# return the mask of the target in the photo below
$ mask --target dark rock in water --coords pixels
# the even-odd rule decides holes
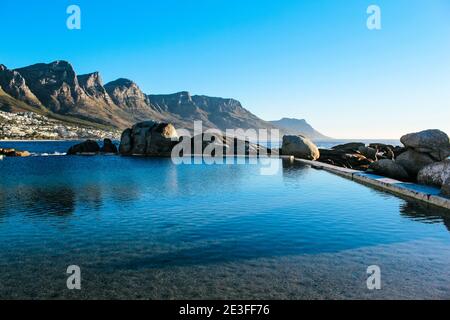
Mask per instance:
[[[426,166],[431,164],[436,161],[428,155],[424,153],[420,153],[411,149],[403,153],[398,156],[396,160],[397,164],[401,165],[408,173],[410,177],[415,181],[420,170]]]
[[[20,151],[10,148],[4,149],[0,148],[0,154],[1,156],[12,157],[28,157],[32,155],[27,151]]]
[[[330,164],[341,167],[358,170],[367,170],[369,166],[373,161],[373,160],[366,158],[363,154],[347,152],[344,150],[339,150],[319,149],[320,157],[317,161]]]
[[[119,150],[122,155],[160,156],[165,157],[169,157],[173,148],[178,142],[178,135],[173,125],[165,123],[160,123],[152,121],[145,121],[147,122],[142,122],[135,125],[130,129],[126,129],[122,134]]]
[[[441,189],[441,193],[446,196],[450,197],[450,178],[447,178],[445,182],[443,184]]]
[[[300,135],[296,136],[287,135],[283,137],[282,147],[281,149],[283,155],[292,156],[303,159],[311,160],[315,160],[319,159],[320,155],[319,149],[317,147],[312,141],[307,138]]]
[[[426,130],[416,133],[412,133],[401,137],[401,142],[408,148],[413,149],[418,152],[422,153],[426,153],[430,155],[434,160],[440,161],[444,160],[450,156],[450,140],[447,134],[439,130]]]
[[[450,178],[450,160],[445,160],[445,161],[433,163],[423,168],[419,171],[417,179],[419,183],[441,187],[448,178]]]
[[[349,143],[338,145],[331,148],[334,150],[349,152],[357,152],[360,147],[365,147],[365,143],[353,142],[352,143]]]
[[[393,160],[387,159],[383,159],[372,163],[369,167],[369,169],[374,171],[375,173],[380,175],[398,180],[408,180],[409,176],[406,170],[400,165]]]
[[[67,151],[67,155],[68,155],[91,154],[100,152],[100,147],[96,141],[91,140],[87,140],[84,142],[73,146]]]
[[[368,159],[375,160],[373,161],[377,160],[377,150],[373,148],[364,146],[360,146],[357,150],[357,151]]]
[[[118,150],[116,146],[111,140],[106,138],[103,142],[103,146],[101,147],[100,152],[107,153],[112,153],[117,154],[118,152]]]

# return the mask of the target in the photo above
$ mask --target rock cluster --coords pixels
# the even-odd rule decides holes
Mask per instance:
[[[389,145],[378,143],[371,144],[367,146],[363,143],[354,142],[336,146],[331,149],[320,149],[320,156],[319,161],[347,168],[358,170],[367,170],[375,162],[379,160],[389,160],[394,158],[396,153],[397,154],[401,152],[403,148],[396,147]]]
[[[448,158],[450,155],[450,140],[447,134],[439,130],[427,130],[419,132],[408,134],[402,137],[401,140],[405,147],[405,151],[389,162],[376,162],[369,167],[378,174],[402,180],[416,181],[422,184],[437,186],[442,188],[442,194],[449,195],[449,189],[448,185],[450,177],[450,161]]]
[[[10,148],[4,148],[6,149],[0,148],[0,156],[13,157],[27,157],[31,155],[28,151],[20,151]]]
[[[118,152],[116,145],[109,139],[104,139],[102,148],[96,141],[92,140],[87,140],[81,143],[75,145],[69,148],[66,155],[93,155],[102,153],[113,154],[117,154]]]
[[[412,181],[428,185],[433,185],[441,188],[444,195],[450,196],[450,141],[448,135],[439,130],[427,130],[420,132],[407,134],[400,139],[404,147],[395,146],[378,143],[374,143],[367,146],[363,143],[353,142],[336,146],[331,149],[319,149],[308,139],[302,136],[284,136],[281,151],[282,155],[292,155],[299,158],[318,161],[342,167],[371,172],[384,176],[403,181]]]
[[[131,128],[125,130],[122,134],[119,152],[122,155],[151,156],[156,157],[170,157],[175,146],[184,143],[186,138],[191,140],[186,144],[189,148],[180,148],[176,152],[181,151],[176,155],[181,156],[203,155],[207,151],[212,151],[206,155],[217,156],[214,151],[221,150],[223,155],[229,155],[229,154],[246,156],[251,155],[270,154],[269,150],[256,144],[233,137],[228,137],[217,134],[211,134],[207,136],[202,134],[191,137],[179,137],[174,125],[169,123],[161,123],[153,121],[147,121],[136,124]],[[198,146],[198,151],[195,147]]]

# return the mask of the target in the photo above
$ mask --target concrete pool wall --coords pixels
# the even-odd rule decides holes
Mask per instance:
[[[433,187],[404,182],[361,171],[344,168],[320,162],[295,158],[294,161],[309,165],[314,168],[324,170],[348,179],[386,191],[397,195],[401,195],[419,200],[435,206],[445,208],[450,210],[450,199],[440,195],[440,189]]]

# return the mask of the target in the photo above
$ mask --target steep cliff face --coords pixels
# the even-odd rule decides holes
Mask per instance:
[[[122,78],[105,84],[105,89],[112,100],[118,107],[129,115],[130,115],[134,122],[149,120],[163,120],[163,116],[157,111],[153,109],[148,98],[141,90],[135,82]]]
[[[43,107],[41,103],[38,99],[33,93],[27,85],[25,79],[21,76],[19,72],[10,70],[4,65],[0,65],[0,86],[3,90],[7,94],[14,98],[24,102],[32,106],[39,108]]]
[[[16,69],[25,79],[29,87],[43,105],[52,112],[59,114],[74,116],[83,119],[106,125],[110,125],[120,127],[124,127],[132,123],[132,118],[115,105],[108,95],[101,82],[101,79],[98,73],[77,76],[71,64],[65,61],[56,61],[49,64],[36,64],[28,67]]]
[[[68,62],[62,61],[56,61],[47,65],[42,63],[14,70],[22,75],[26,81],[30,89],[36,96],[43,105],[53,112],[67,113],[76,108],[77,104],[82,98],[84,92],[80,87],[74,70]]]
[[[102,100],[106,103],[113,104],[112,100],[108,94],[102,83],[101,75],[97,72],[88,74],[82,75],[77,76],[78,83],[88,96],[94,99]]]

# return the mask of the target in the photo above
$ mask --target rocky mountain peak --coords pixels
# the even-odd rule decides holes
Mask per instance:
[[[178,95],[179,102],[180,106],[181,104],[185,104],[192,103],[192,98],[190,93],[186,91],[183,91],[176,94],[177,95]]]
[[[136,83],[128,79],[121,78],[114,81],[107,83],[104,87],[107,92],[116,105],[120,106],[124,110],[136,112],[142,112],[150,110],[150,103],[147,96],[143,93]]]
[[[45,106],[56,112],[67,112],[76,107],[77,102],[82,98],[84,94],[83,90],[79,86],[77,76],[72,66],[69,62],[60,60],[52,62],[48,64],[42,63],[32,65],[27,67],[16,69],[25,79],[30,89]]]
[[[40,102],[37,98],[32,92],[27,85],[25,80],[19,72],[13,70],[9,70],[6,66],[0,64],[0,85],[5,92],[14,98],[25,102],[33,106],[38,107],[42,106]]]
[[[119,78],[119,79],[112,81],[106,84],[105,87],[112,88],[122,87],[129,88],[133,86],[137,86],[133,81],[125,78]]]
[[[32,65],[27,67],[16,69],[24,78],[32,82],[37,81],[40,85],[44,86],[51,85],[60,85],[64,82],[70,86],[74,86],[78,85],[76,74],[71,64],[65,61],[57,61],[47,64],[43,63],[37,64]]]
[[[77,79],[80,86],[89,96],[100,98],[104,98],[108,100],[110,100],[105,88],[104,88],[101,76],[100,76],[99,72],[94,72],[89,74],[81,75],[77,76]]]

